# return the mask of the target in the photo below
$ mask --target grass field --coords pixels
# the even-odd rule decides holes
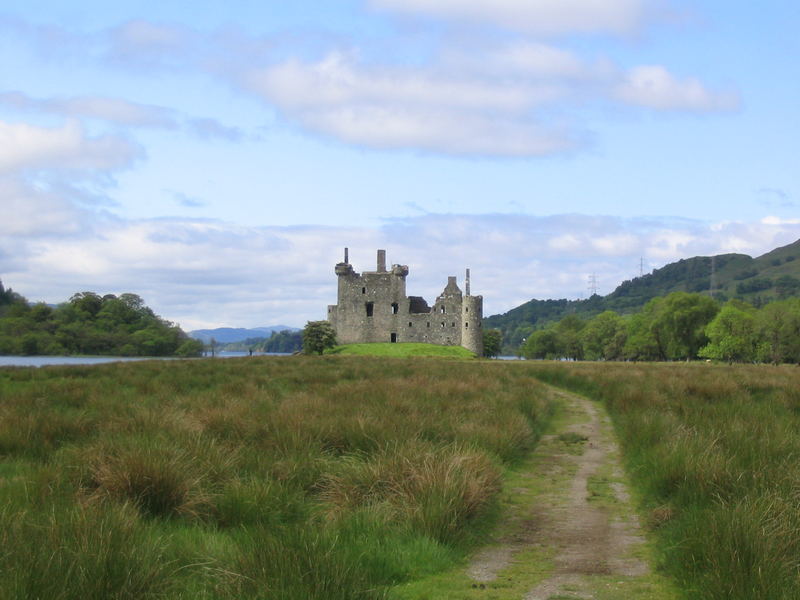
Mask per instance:
[[[530,372],[476,361],[297,356],[172,362],[122,363],[88,367],[0,368],[0,599],[214,598],[333,599],[384,598],[391,586],[454,567],[474,546],[496,519],[503,472],[528,456],[552,410]]]
[[[294,357],[111,364],[94,367],[0,368],[0,599],[208,598],[355,599],[385,598],[394,586],[439,573],[453,572],[496,522],[503,478],[522,469],[553,410],[538,378],[603,401],[610,411],[646,522],[658,543],[660,567],[692,598],[786,600],[800,597],[800,371],[794,367],[660,364],[505,362],[350,356]]]
[[[729,366],[699,364],[531,363],[532,372],[547,381],[603,401],[611,413],[628,466],[660,548],[662,566],[691,598],[738,600],[786,600],[800,597],[800,370],[795,366]]]
[[[422,343],[370,343],[368,344],[351,344],[338,346],[326,352],[329,354],[394,357],[433,357],[470,359],[475,358],[475,354],[460,346],[444,346]]]

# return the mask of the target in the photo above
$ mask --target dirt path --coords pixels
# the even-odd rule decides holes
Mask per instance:
[[[524,475],[517,490],[521,495],[529,494],[530,502],[520,503],[498,542],[476,556],[466,572],[479,589],[500,591],[503,578],[519,577],[520,568],[525,567],[534,584],[520,596],[525,600],[612,599],[665,599],[673,596],[668,583],[653,573],[649,564],[646,543],[628,493],[624,475],[619,462],[619,452],[608,417],[601,405],[582,397],[552,388],[551,392],[563,405],[562,415],[551,434],[544,437],[537,449],[531,472]],[[491,594],[492,598],[520,598],[519,592],[507,595]]]

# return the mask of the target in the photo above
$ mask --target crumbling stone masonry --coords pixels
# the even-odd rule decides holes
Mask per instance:
[[[448,283],[431,308],[423,297],[406,296],[406,277],[409,271],[407,266],[394,264],[387,271],[385,250],[377,250],[377,270],[356,273],[348,261],[348,249],[345,249],[344,262],[337,263],[335,270],[338,280],[338,293],[337,304],[328,306],[328,319],[335,330],[339,344],[387,342],[419,342],[443,345],[460,345],[479,355],[483,354],[482,321],[482,296],[470,296],[470,272],[466,270],[465,294],[459,289],[454,276],[448,277]]]

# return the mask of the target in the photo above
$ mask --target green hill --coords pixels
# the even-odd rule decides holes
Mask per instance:
[[[698,256],[671,263],[646,275],[622,282],[614,291],[605,296],[595,295],[585,300],[531,300],[503,314],[490,316],[484,320],[484,327],[503,330],[506,349],[517,347],[531,332],[572,313],[587,318],[609,309],[624,314],[638,311],[650,299],[677,291],[711,293],[713,272],[713,296],[722,301],[732,298],[738,298],[759,306],[775,299],[800,295],[800,259],[800,240],[755,258],[742,254],[724,254],[711,257]]]

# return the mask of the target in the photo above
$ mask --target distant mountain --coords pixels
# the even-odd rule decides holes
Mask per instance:
[[[614,291],[605,296],[595,295],[585,300],[531,300],[503,314],[486,317],[484,327],[502,329],[506,347],[516,347],[532,331],[572,313],[588,318],[606,310],[613,310],[622,314],[636,312],[650,299],[677,291],[711,293],[713,280],[713,296],[722,301],[732,298],[739,298],[758,306],[777,298],[800,296],[800,240],[755,258],[742,254],[726,254],[709,257],[694,257],[671,263],[644,276],[622,282]]]
[[[300,329],[282,325],[270,326],[251,328],[230,328],[226,327],[213,329],[203,329],[191,331],[187,334],[191,337],[208,344],[212,338],[221,343],[229,343],[243,341],[249,338],[267,338],[271,336],[273,332],[285,331],[296,332]]]

